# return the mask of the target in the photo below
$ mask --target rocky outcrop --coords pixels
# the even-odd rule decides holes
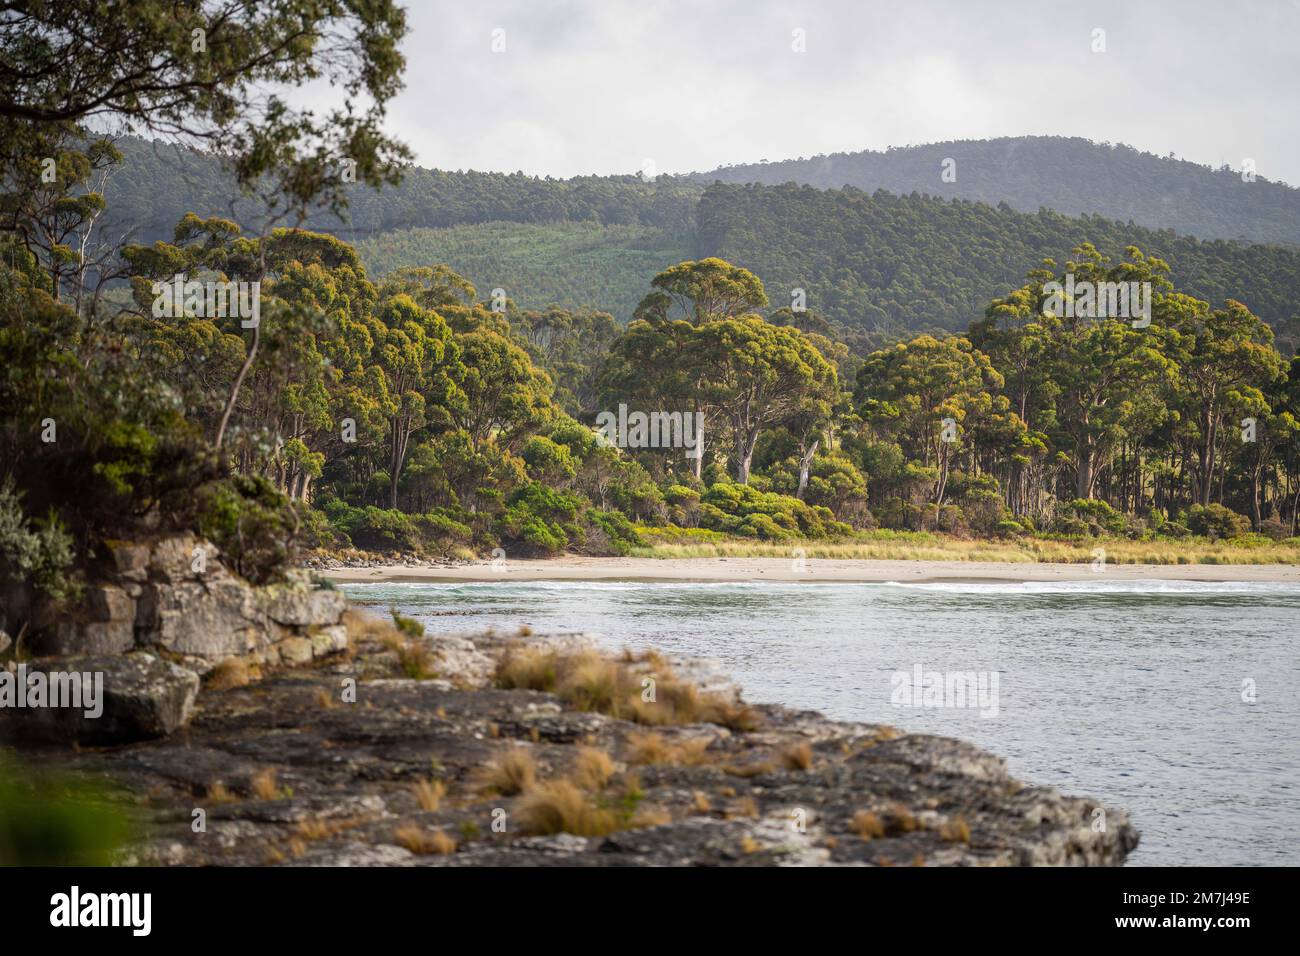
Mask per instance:
[[[834,722],[815,713],[757,705],[748,719],[647,725],[577,708],[557,694],[495,688],[489,679],[494,663],[514,638],[495,636],[425,639],[436,673],[427,681],[402,677],[402,648],[376,630],[355,639],[351,658],[306,669],[276,671],[257,684],[204,694],[186,735],[102,751],[49,754],[46,760],[112,779],[137,795],[147,817],[147,838],[127,850],[122,862],[143,864],[428,865],[736,865],[1118,865],[1135,847],[1139,837],[1122,810],[1015,781],[1000,758],[956,740],[907,734],[890,727]],[[529,821],[529,801],[565,783],[581,788],[561,833]],[[509,758],[533,768],[522,794],[506,789],[491,769]],[[709,674],[708,666],[656,658],[649,666]],[[565,634],[549,644],[582,649],[585,638]]]
[[[92,668],[104,683],[104,713],[88,717],[78,708],[34,708],[17,714],[0,709],[0,730],[81,743],[118,743],[167,735],[185,724],[191,716],[201,677],[231,658],[252,669],[309,664],[335,656],[348,648],[348,632],[342,621],[347,605],[342,593],[313,581],[306,572],[294,572],[285,582],[257,587],[227,570],[212,545],[190,536],[170,536],[146,542],[110,542],[79,604],[55,619],[24,590],[12,585],[0,607],[0,624],[6,624],[6,614],[36,622],[21,650],[24,658],[31,655],[30,671],[44,673],[80,673]],[[13,642],[1,630],[0,655],[9,653]]]
[[[0,717],[0,727],[11,731],[11,737],[27,739],[36,738],[100,745],[163,737],[184,725],[192,715],[200,681],[197,674],[146,652],[122,655],[71,657],[24,665],[9,672],[30,682],[43,681],[46,687],[52,687],[59,676],[76,675],[81,686],[75,706],[46,697],[41,706],[7,709]]]
[[[102,578],[89,587],[79,610],[49,626],[33,643],[34,652],[43,656],[106,655],[145,649],[168,653],[201,673],[229,657],[247,657],[254,663],[300,663],[336,653],[347,645],[341,622],[347,603],[339,591],[315,586],[305,573],[298,573],[285,583],[256,587],[228,571],[210,544],[189,536],[173,536],[149,542],[111,543]]]

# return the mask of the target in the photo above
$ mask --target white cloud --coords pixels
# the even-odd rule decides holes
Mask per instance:
[[[1300,184],[1300,139],[1291,100],[1300,80],[1300,59],[1293,54],[1300,12],[1296,4],[1194,2],[1065,4],[1040,0],[880,2],[694,2],[666,0],[477,0],[442,0],[411,5],[406,89],[390,110],[390,129],[413,147],[421,165],[525,172],[558,176],[636,171],[648,156],[662,173],[704,170],[720,165],[943,140],[1033,133],[1087,136],[1215,165],[1253,156],[1262,175]],[[1107,30],[1107,53],[1090,52],[1091,29]],[[506,30],[506,53],[490,53],[491,30]],[[807,53],[791,52],[791,29],[806,30]]]

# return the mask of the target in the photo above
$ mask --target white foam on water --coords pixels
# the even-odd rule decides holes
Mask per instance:
[[[972,581],[915,583],[888,582],[891,587],[950,593],[1006,594],[1064,594],[1097,595],[1120,594],[1151,595],[1237,595],[1260,594],[1300,595],[1300,583],[1278,582],[1226,582],[1148,579],[1115,581],[1007,582]]]
[[[902,589],[957,594],[997,595],[1168,595],[1172,596],[1251,595],[1300,596],[1300,582],[1226,582],[1159,579],[1142,580],[1016,581],[871,582],[825,581],[812,582],[754,581],[735,582],[534,580],[510,581],[346,582],[337,586],[362,598],[372,589],[395,594],[447,593],[522,594],[541,592],[595,591],[600,592],[633,592],[651,590],[686,591],[806,591],[812,589]]]

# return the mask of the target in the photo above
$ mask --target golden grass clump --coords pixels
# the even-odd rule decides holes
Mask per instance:
[[[734,802],[727,808],[726,815],[728,819],[747,818],[754,818],[758,816],[759,812],[758,805],[752,796],[746,796]]]
[[[317,687],[313,696],[313,699],[316,706],[322,709],[332,709],[340,702],[325,687]]]
[[[712,742],[709,738],[695,737],[671,742],[658,732],[631,732],[628,737],[629,753],[629,762],[636,765],[666,765],[697,766],[707,761],[707,750]]]
[[[205,677],[205,688],[211,691],[219,691],[237,688],[246,686],[254,680],[255,670],[241,657],[229,657],[217,664]]]
[[[859,741],[858,745],[863,752],[885,742],[896,739],[904,734],[896,728],[889,725],[879,725],[873,732],[871,737]]]
[[[704,792],[698,790],[693,792],[693,809],[696,814],[706,814],[711,812],[712,806],[710,799]]]
[[[577,786],[566,780],[558,780],[539,785],[523,795],[516,805],[515,816],[524,832],[531,835],[554,835],[562,832],[583,836],[604,836],[617,830],[618,821],[614,811],[594,806]]]
[[[454,853],[457,847],[456,841],[441,829],[430,830],[414,825],[405,825],[394,830],[394,838],[400,846],[417,855],[448,855]]]
[[[350,642],[367,641],[380,643],[400,633],[391,621],[350,608],[344,614],[342,620],[347,630]]]
[[[217,805],[237,802],[238,797],[234,794],[221,782],[215,782],[207,786],[204,799],[208,804]]]
[[[274,768],[266,768],[255,775],[250,781],[249,789],[252,796],[260,800],[273,800],[282,797],[282,792],[277,783],[277,775]]]
[[[552,649],[533,647],[508,647],[498,661],[495,670],[495,685],[504,689],[519,689],[552,692],[556,687],[558,654]]]
[[[806,741],[790,745],[781,752],[781,760],[785,769],[793,771],[807,771],[811,769],[813,761],[813,757],[810,744]]]
[[[720,694],[701,694],[696,686],[673,675],[660,656],[649,651],[638,655],[626,650],[620,657],[611,657],[591,648],[563,651],[554,648],[514,646],[507,648],[498,661],[494,675],[496,686],[505,689],[526,689],[557,694],[567,705],[583,712],[596,712],[650,726],[660,726],[710,722],[742,732],[756,729],[761,724],[756,710]]]
[[[886,811],[885,816],[887,831],[890,835],[895,835],[914,831],[918,828],[919,824],[915,817],[907,807],[900,803],[896,803],[893,807]]]
[[[384,645],[397,655],[399,668],[405,677],[416,680],[426,680],[438,676],[434,665],[432,649],[419,638],[409,638],[396,633],[384,639]]]
[[[400,670],[406,677],[419,680],[435,677],[432,648],[421,639],[425,629],[416,621],[393,612],[389,621],[372,615],[350,610],[344,613],[343,619],[349,638],[349,650],[359,642],[377,642],[397,655]]]
[[[621,718],[631,704],[632,692],[628,685],[626,669],[595,651],[584,651],[565,659],[559,689],[560,696],[571,706],[580,711],[602,713]]]
[[[710,695],[705,698],[700,718],[705,722],[713,723],[737,732],[751,732],[758,729],[762,724],[762,718],[759,712],[751,706],[731,699],[722,695]]]
[[[709,758],[707,752],[712,742],[710,738],[700,737],[692,737],[677,742],[674,746],[673,763],[685,766],[697,766],[707,762]]]
[[[511,746],[501,756],[484,768],[481,777],[481,785],[484,790],[508,796],[524,793],[533,788],[536,778],[536,763],[532,755],[523,747]]]
[[[354,818],[346,818],[327,820],[316,818],[308,818],[297,822],[292,837],[307,841],[317,841],[326,839],[346,830],[355,827],[360,821]]]
[[[601,790],[605,788],[614,773],[614,767],[611,758],[605,751],[589,746],[583,746],[578,749],[570,777],[581,789],[589,791]]]
[[[971,837],[970,827],[964,817],[959,816],[944,823],[940,830],[940,837],[948,842],[969,844]]]
[[[858,811],[851,820],[850,829],[864,841],[883,837],[886,831],[884,823],[876,813],[868,811]]]
[[[648,725],[669,725],[693,723],[704,720],[709,703],[693,684],[676,678],[665,668],[660,668],[660,673],[635,676],[636,685],[631,695],[632,717],[636,722]],[[653,700],[646,700],[644,691],[649,689],[643,683],[646,677],[654,679]]]
[[[425,811],[438,811],[440,803],[447,790],[446,784],[442,781],[422,779],[415,782],[412,786],[412,791],[421,809]]]
[[[654,765],[671,763],[672,750],[662,734],[655,732],[648,732],[644,733],[632,732],[628,739],[629,753],[628,762],[637,765]]]

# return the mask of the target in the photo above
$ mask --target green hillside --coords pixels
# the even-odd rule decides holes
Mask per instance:
[[[349,205],[345,220],[326,210],[314,210],[303,224],[304,228],[334,234],[350,240],[407,228],[441,228],[463,224],[501,221],[530,223],[579,222],[609,225],[639,225],[685,232],[693,228],[693,209],[704,187],[685,178],[661,177],[649,183],[636,176],[585,176],[564,180],[513,173],[436,170],[410,166],[400,184],[377,190],[356,184],[347,190]],[[116,143],[124,158],[104,190],[114,228],[135,228],[138,242],[170,238],[175,223],[188,212],[232,218],[249,228],[257,223],[257,207],[248,199],[231,200],[237,193],[233,180],[211,155],[127,136]]]
[[[385,233],[357,242],[358,251],[369,273],[381,275],[404,266],[444,263],[473,282],[483,298],[499,286],[520,308],[539,309],[552,305],[589,306],[605,311],[626,322],[657,271],[691,256],[690,235],[641,225],[604,226],[596,223],[563,222],[546,224],[493,222],[438,229],[418,228]]]

